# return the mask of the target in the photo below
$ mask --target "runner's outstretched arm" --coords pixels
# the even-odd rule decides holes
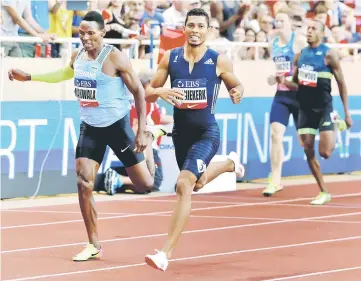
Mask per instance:
[[[18,69],[10,69],[8,72],[8,76],[11,81],[15,80],[23,82],[30,81],[34,81],[50,83],[57,83],[65,81],[73,78],[74,76],[73,64],[78,53],[78,49],[77,49],[73,51],[70,63],[68,64],[63,68],[50,72],[38,74],[30,74]]]

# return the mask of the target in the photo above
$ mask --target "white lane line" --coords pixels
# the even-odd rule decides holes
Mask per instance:
[[[222,209],[240,207],[254,206],[267,205],[272,205],[280,203],[298,202],[308,200],[314,198],[297,198],[293,199],[281,200],[276,201],[264,202],[244,203],[228,205],[197,208],[192,209],[192,212],[196,211],[200,211]],[[69,220],[52,222],[32,224],[21,225],[5,226],[0,228],[2,230],[18,228],[35,227],[53,225],[73,223],[83,222],[82,218],[75,220]],[[121,215],[105,217],[98,218],[98,220],[106,220],[123,218],[136,217],[147,216],[151,216],[163,214],[169,214],[174,211],[160,211],[162,212],[145,213],[133,214]],[[359,196],[361,195],[361,193],[353,193],[349,194],[336,195],[332,198],[339,198]]]
[[[361,236],[350,236],[352,237],[336,238],[338,239],[321,240],[308,242],[293,244],[282,245],[269,247],[249,249],[247,250],[242,250],[227,252],[218,253],[196,256],[174,259],[170,260],[171,263],[174,262],[193,260],[215,257],[239,254],[246,253],[266,251],[280,249],[284,249],[298,247],[336,242],[349,241],[361,239]],[[25,277],[21,278],[4,280],[5,281],[16,281],[35,280],[47,278],[69,276],[78,274],[82,274],[114,270],[127,268],[138,267],[145,265],[145,263],[138,263],[134,264],[124,265],[120,266],[106,267],[94,269],[78,271],[51,274]],[[276,281],[273,278],[272,281]]]
[[[187,234],[207,232],[214,231],[234,229],[244,228],[251,227],[268,225],[288,223],[299,222],[304,222],[310,220],[331,218],[349,216],[360,215],[361,212],[357,212],[353,213],[339,214],[332,215],[313,217],[309,217],[290,220],[286,220],[263,222],[259,223],[243,224],[222,227],[212,228],[193,230],[184,231],[183,234]],[[79,243],[74,243],[53,245],[37,247],[29,248],[25,248],[9,250],[1,251],[1,254],[10,253],[30,251],[47,249],[67,247],[82,245],[87,244],[83,242],[77,242]],[[100,241],[100,243],[116,242],[150,238],[161,237],[167,236],[167,233],[162,233],[158,234],[153,234],[147,235],[118,238],[103,240]]]

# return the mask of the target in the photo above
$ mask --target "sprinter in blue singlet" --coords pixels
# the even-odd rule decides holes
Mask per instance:
[[[174,106],[174,128],[172,133],[177,161],[180,171],[176,186],[177,196],[177,201],[169,229],[168,238],[162,250],[155,254],[146,256],[145,261],[152,267],[165,271],[168,265],[168,260],[184,228],[191,209],[191,198],[192,192],[198,190],[222,173],[227,172],[236,172],[238,177],[244,176],[244,168],[239,162],[239,155],[232,151],[225,161],[210,163],[218,149],[220,141],[219,128],[214,116],[216,102],[222,80],[229,91],[232,102],[236,104],[240,102],[243,94],[243,88],[239,80],[234,74],[232,63],[226,55],[221,55],[204,45],[209,25],[209,16],[203,9],[194,9],[189,11],[186,18],[184,31],[186,39],[185,46],[166,52],[150,85],[146,90],[146,98],[147,102],[153,102],[159,97]],[[162,88],[170,75],[171,89]]]
[[[322,205],[331,200],[331,196],[325,186],[319,163],[315,157],[314,145],[317,132],[319,129],[319,155],[327,160],[331,155],[335,147],[336,141],[336,134],[335,129],[343,130],[351,127],[352,121],[348,106],[348,99],[346,86],[338,55],[336,50],[332,50],[323,43],[324,33],[325,28],[324,24],[318,21],[310,21],[307,28],[307,41],[309,46],[303,49],[296,61],[296,65],[293,77],[293,83],[286,83],[294,89],[298,89],[297,95],[297,99],[300,105],[298,123],[298,131],[302,140],[308,164],[316,180],[321,191],[317,197],[310,203],[314,205]],[[333,110],[331,90],[331,80],[334,75],[338,85],[339,91],[344,107],[345,120],[341,120]]]
[[[127,56],[120,51],[102,42],[105,34],[104,21],[100,13],[91,11],[85,15],[79,27],[79,34],[83,45],[82,49],[74,51],[69,65],[62,69],[51,73],[32,75],[13,69],[9,71],[9,78],[21,81],[37,81],[55,83],[74,78],[74,86],[75,96],[79,102],[81,123],[79,139],[76,150],[76,167],[78,186],[79,203],[88,234],[89,244],[78,254],[73,257],[73,261],[84,261],[100,257],[101,249],[98,237],[97,218],[93,195],[94,179],[101,164],[107,146],[109,146],[126,168],[127,174],[135,185],[142,190],[149,190],[153,187],[155,170],[152,146],[153,139],[165,133],[161,128],[146,128],[146,105],[144,97],[144,90],[140,81],[133,69]],[[133,94],[139,118],[138,131],[136,137],[130,126],[128,113],[130,109],[129,101],[125,87]],[[144,161],[143,151],[146,151],[147,161]]]
[[[283,138],[291,114],[293,117],[295,126],[297,127],[298,113],[298,102],[296,99],[296,91],[292,91],[283,83],[278,83],[281,77],[287,79],[292,78],[294,66],[294,60],[296,53],[299,53],[302,48],[307,45],[305,36],[292,32],[291,24],[289,16],[283,13],[278,13],[275,19],[275,23],[277,35],[271,43],[271,50],[272,58],[275,64],[276,74],[268,77],[268,81],[269,85],[273,85],[277,83],[277,91],[273,101],[270,114],[271,134],[271,148],[270,152],[271,164],[271,172],[268,185],[263,191],[263,196],[271,196],[275,193],[283,189],[281,182],[281,178],[284,155]]]

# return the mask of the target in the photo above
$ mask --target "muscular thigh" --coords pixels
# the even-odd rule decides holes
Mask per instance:
[[[133,131],[130,126],[129,118],[127,116],[108,127],[107,134],[109,139],[108,144],[115,154],[119,160],[123,163],[126,168],[131,167],[143,161],[144,157],[143,153],[137,153],[134,151],[135,145],[135,135]]]
[[[106,139],[104,136],[105,129],[103,128],[92,127],[84,122],[82,122],[80,126],[80,131],[78,143],[76,149],[76,159],[85,158],[93,160],[100,165],[103,159],[107,144],[106,143]]]

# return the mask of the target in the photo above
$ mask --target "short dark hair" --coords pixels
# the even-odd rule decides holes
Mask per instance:
[[[82,20],[85,21],[93,21],[98,23],[99,29],[103,29],[105,28],[105,24],[104,19],[101,14],[95,11],[90,11],[84,16]]]
[[[191,10],[187,13],[185,21],[185,26],[187,23],[189,15],[190,16],[202,16],[206,18],[207,26],[209,26],[209,16],[207,12],[201,8],[195,8]]]

